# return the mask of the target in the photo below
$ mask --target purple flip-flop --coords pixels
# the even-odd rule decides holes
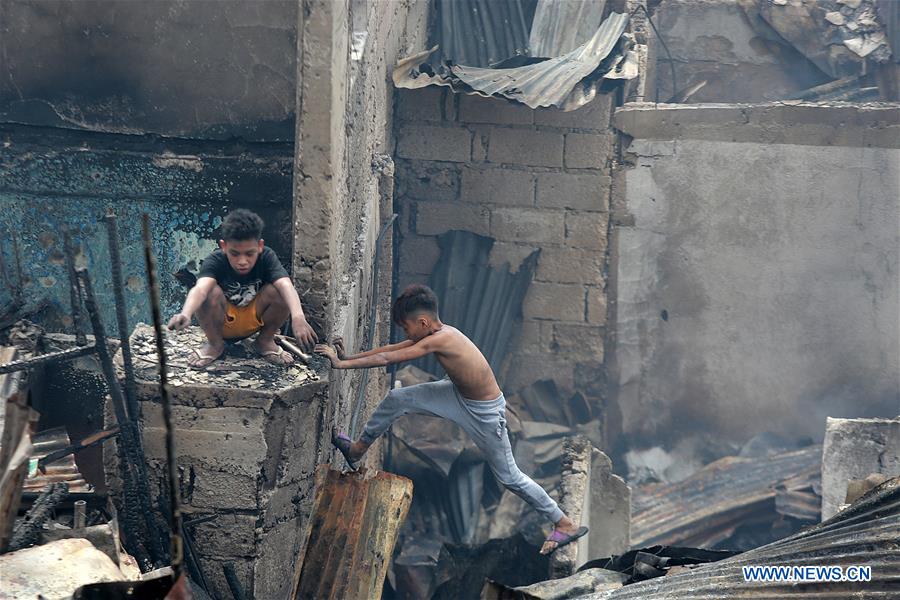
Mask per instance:
[[[331,441],[334,447],[338,449],[345,459],[352,472],[358,470],[358,463],[350,458],[350,448],[352,441],[347,435],[341,432],[339,434],[336,430],[332,430],[332,434]]]
[[[558,529],[554,528],[553,532],[544,540],[558,543],[557,544],[548,554],[548,555],[587,534],[590,528],[582,525],[574,534],[570,535],[563,532]]]

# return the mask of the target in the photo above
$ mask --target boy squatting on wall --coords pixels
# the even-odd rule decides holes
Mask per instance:
[[[168,329],[179,330],[188,327],[195,314],[208,342],[194,351],[187,364],[201,370],[220,357],[225,349],[225,342],[239,340],[260,332],[252,346],[264,360],[277,365],[288,365],[295,359],[274,342],[274,336],[289,316],[295,338],[305,350],[311,350],[318,339],[305,317],[299,297],[290,278],[273,250],[265,245],[262,236],[263,220],[250,210],[238,209],[228,214],[221,225],[219,247],[202,261],[196,284],[189,292],[181,311],[168,322]]]
[[[377,438],[383,434],[394,421],[406,414],[426,414],[445,418],[461,426],[481,450],[492,472],[503,485],[522,498],[556,526],[541,548],[541,554],[548,554],[586,534],[588,527],[577,527],[543,488],[521,472],[515,462],[507,432],[505,414],[505,398],[487,361],[476,345],[457,329],[441,322],[438,313],[438,301],[433,291],[425,285],[410,285],[394,302],[391,318],[405,331],[408,340],[347,357],[339,356],[335,348],[322,344],[316,346],[316,351],[330,358],[333,367],[338,369],[379,367],[412,360],[434,353],[448,375],[447,379],[391,390],[374,411],[358,440],[353,441],[343,433],[332,433],[332,442],[344,456],[352,468]]]

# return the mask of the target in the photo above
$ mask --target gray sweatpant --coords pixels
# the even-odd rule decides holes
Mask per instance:
[[[378,406],[365,426],[361,440],[370,445],[386,431],[394,421],[406,414],[426,414],[445,418],[462,427],[482,452],[491,470],[500,483],[527,502],[538,512],[554,523],[558,522],[563,515],[556,502],[535,482],[521,472],[515,462],[507,432],[505,414],[505,397],[501,394],[497,399],[489,401],[472,400],[462,397],[455,385],[448,379],[420,384],[391,390]]]

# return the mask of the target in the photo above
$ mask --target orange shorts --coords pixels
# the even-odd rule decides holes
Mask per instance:
[[[248,337],[261,329],[265,325],[258,316],[256,312],[256,298],[247,305],[240,307],[234,305],[226,301],[226,312],[223,330],[223,337],[226,339],[242,339]]]

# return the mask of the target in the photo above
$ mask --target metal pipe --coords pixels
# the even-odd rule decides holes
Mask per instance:
[[[142,219],[142,233],[148,286],[158,359],[160,382],[160,392],[165,432],[166,459],[168,470],[168,487],[170,504],[171,546],[171,563],[176,579],[180,576],[183,568],[183,559],[182,522],[177,483],[177,469],[174,444],[174,428],[172,424],[172,412],[167,379],[167,369],[160,304],[156,262],[152,249],[149,219],[149,215],[145,213]]]
[[[75,333],[76,343],[80,346],[85,346],[87,342],[82,323],[82,314],[81,297],[78,287],[78,282],[75,265],[74,250],[72,246],[70,234],[68,229],[64,227],[63,232],[65,257],[70,289],[70,300],[73,324],[73,328]]]
[[[125,509],[128,524],[132,529],[129,533],[135,537],[136,550],[143,551],[139,533],[139,522],[143,520],[150,547],[149,556],[141,556],[150,564],[160,566],[165,563],[165,552],[158,536],[158,530],[150,504],[149,486],[146,471],[146,463],[138,431],[134,424],[128,420],[122,390],[116,377],[114,365],[106,345],[106,336],[88,271],[81,267],[77,272],[83,288],[85,305],[95,337],[97,353],[104,377],[107,383],[116,418],[121,429],[122,443],[119,447],[123,453],[122,471],[124,492],[126,502]],[[137,515],[138,508],[142,518]]]
[[[122,278],[122,265],[116,215],[110,209],[105,216],[107,228],[113,290],[116,311],[117,325],[120,340],[125,378],[124,390],[127,409],[130,418],[136,422],[139,417],[139,408],[136,396],[136,387],[135,376],[129,337],[129,331],[124,294],[124,286]]]
[[[68,360],[91,354],[96,351],[96,345],[91,346],[73,348],[66,350],[44,354],[29,358],[2,364],[0,364],[0,374],[4,374],[13,372],[26,370],[41,365]]]
[[[310,356],[304,352],[296,345],[287,336],[279,335],[275,335],[275,341],[285,349],[297,356],[304,364],[308,365],[310,360]]]
[[[23,293],[24,283],[20,252],[17,235],[13,233],[11,234],[12,239],[14,254],[17,277],[17,286],[14,292],[16,300],[21,301]]]
[[[80,529],[86,527],[86,501],[82,500],[74,501],[73,529]]]

